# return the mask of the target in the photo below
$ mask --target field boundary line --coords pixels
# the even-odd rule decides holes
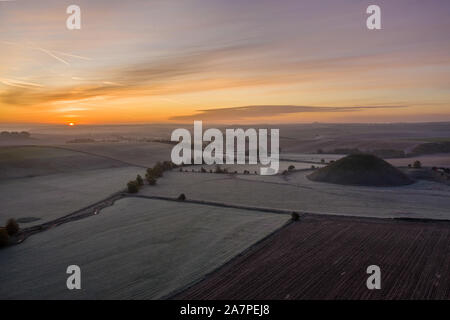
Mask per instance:
[[[305,215],[309,213],[293,210],[282,209],[263,207],[259,207],[249,206],[219,202],[209,201],[205,200],[187,199],[182,201],[177,199],[178,198],[164,196],[152,195],[127,194],[125,197],[138,198],[151,199],[158,200],[171,201],[181,203],[188,203],[204,205],[227,208],[241,209],[243,210],[265,212],[269,213],[282,214],[288,214],[297,213],[300,215]]]
[[[389,221],[400,221],[440,223],[450,222],[450,219],[436,219],[420,218],[386,217],[359,216],[340,214],[335,213],[315,212],[294,210],[265,207],[250,206],[211,201],[206,200],[188,199],[181,201],[174,197],[155,195],[124,194],[124,197],[131,197],[149,199],[171,201],[184,203],[182,202],[221,207],[228,208],[232,208],[253,211],[281,214],[289,214],[296,213],[300,215],[300,217],[307,216],[346,218],[364,220]]]
[[[267,240],[276,234],[283,231],[287,227],[295,222],[293,220],[289,220],[278,228],[274,230],[260,239],[255,242],[239,253],[232,257],[221,265],[200,277],[199,279],[194,280],[190,283],[180,288],[174,290],[158,299],[159,300],[170,300],[177,295],[203,281],[208,277],[224,268],[232,263],[237,259],[242,256],[253,253],[260,249],[259,246],[263,244]]]
[[[298,214],[300,219],[307,217],[333,218],[342,219],[348,219],[372,222],[399,222],[422,223],[450,223],[450,220],[442,219],[411,218],[393,217],[365,217],[339,214],[310,212],[294,210],[249,206],[202,200],[188,199],[182,201],[173,197],[153,195],[128,194],[125,190],[120,190],[103,199],[95,202],[89,205],[58,218],[33,226],[22,229],[15,238],[13,244],[20,244],[32,235],[51,229],[60,225],[99,214],[104,209],[114,205],[116,201],[126,198],[135,198],[168,201],[182,203],[187,203],[217,207],[253,211],[264,213],[281,214],[290,215],[295,213]]]

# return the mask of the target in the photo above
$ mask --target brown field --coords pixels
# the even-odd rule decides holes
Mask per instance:
[[[450,222],[419,222],[356,218],[312,216],[306,216],[298,222],[291,224],[252,248],[197,284],[172,297],[176,299],[364,299],[450,299]],[[381,268],[381,290],[368,290],[366,286],[367,275],[366,268],[373,263]]]

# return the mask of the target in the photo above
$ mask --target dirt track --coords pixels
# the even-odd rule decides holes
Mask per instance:
[[[106,198],[88,206],[56,219],[34,226],[22,229],[14,238],[13,243],[15,244],[19,244],[26,240],[29,237],[33,235],[50,229],[69,222],[78,220],[94,215],[99,214],[101,210],[107,207],[114,205],[115,201],[119,200],[126,196],[126,194],[122,192],[118,192]]]

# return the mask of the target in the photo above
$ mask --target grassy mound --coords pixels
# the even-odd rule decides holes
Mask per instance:
[[[402,172],[385,161],[371,154],[354,154],[345,157],[323,168],[317,170],[308,176],[311,181],[325,182],[346,185],[383,186],[397,186],[411,184],[413,181]]]

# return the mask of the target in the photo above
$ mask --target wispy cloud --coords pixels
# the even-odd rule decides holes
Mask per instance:
[[[254,118],[260,118],[277,116],[285,114],[304,113],[310,113],[319,112],[323,113],[334,112],[355,112],[370,109],[381,109],[404,108],[409,106],[354,106],[340,107],[318,106],[304,106],[282,105],[256,105],[254,106],[247,106],[201,110],[194,114],[170,117],[170,120],[246,120]]]
[[[67,65],[70,65],[67,61],[61,58],[54,54],[50,51],[42,48],[39,48],[37,49],[45,53],[51,57],[52,57],[61,62]]]
[[[253,45],[239,45],[205,49],[158,59],[151,59],[128,66],[121,66],[107,70],[100,70],[96,74],[103,75],[106,79],[95,84],[80,84],[64,87],[51,87],[41,90],[37,90],[23,86],[4,91],[0,95],[0,101],[7,104],[21,106],[30,106],[66,100],[71,101],[82,100],[109,95],[152,96],[228,88],[258,84],[271,83],[272,79],[261,79],[257,77],[237,78],[230,75],[217,79],[213,76],[206,76],[209,71],[213,73],[219,68],[223,68],[224,61],[233,58],[237,53],[253,49]],[[82,77],[70,77],[74,80],[84,81]]]
[[[2,83],[9,86],[21,88],[38,87],[43,87],[43,85],[35,83],[13,79],[0,78],[0,83]]]
[[[90,108],[74,107],[68,107],[64,108],[58,108],[53,111],[55,112],[59,112],[63,113],[68,112],[81,111],[85,111],[90,110]]]
[[[25,49],[32,50],[36,50],[44,53],[62,63],[66,65],[70,65],[70,63],[66,60],[60,57],[59,55],[65,56],[78,59],[87,60],[91,60],[90,58],[82,56],[64,52],[54,50],[50,50],[31,44],[24,44],[8,41],[0,41],[0,42],[4,44],[17,46],[22,48]]]

